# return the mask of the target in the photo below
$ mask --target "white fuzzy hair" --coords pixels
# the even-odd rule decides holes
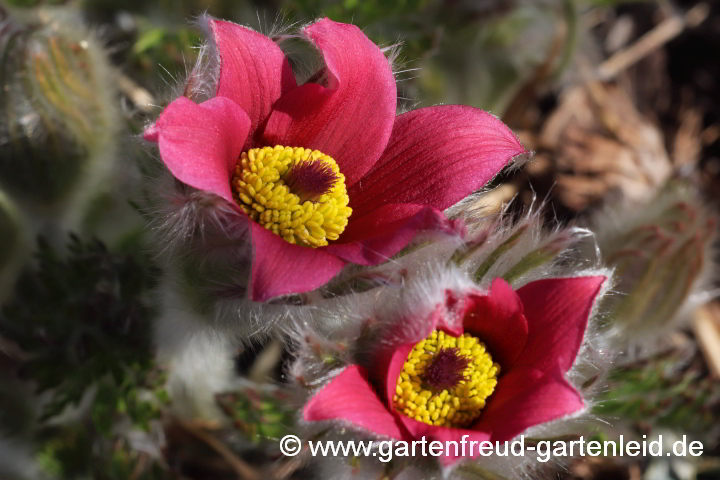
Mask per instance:
[[[249,285],[252,250],[248,219],[220,197],[210,193],[199,191],[175,181],[169,173],[165,171],[155,180],[156,187],[150,190],[158,193],[150,202],[152,206],[146,209],[151,220],[150,227],[158,241],[157,258],[165,267],[167,281],[175,291],[189,293],[196,298],[193,307],[206,324],[231,333],[240,341],[251,344],[254,336],[259,338],[270,333],[275,325],[287,317],[291,309],[303,310],[298,306],[285,304],[281,301],[263,304],[250,301],[247,297]]]
[[[157,320],[155,326],[155,338],[157,346],[157,359],[169,368],[169,374],[167,387],[172,400],[172,411],[184,417],[193,418],[197,417],[219,419],[225,419],[215,401],[215,394],[228,390],[234,378],[234,361],[235,345],[233,341],[233,335],[208,324],[177,292],[167,288],[164,293],[162,314]]]
[[[542,229],[541,216],[537,211],[531,211],[513,225],[503,218],[479,223],[471,227],[471,239],[481,237],[481,248],[469,252],[465,261],[458,265],[449,260],[466,246],[455,239],[424,246],[373,270],[387,273],[391,268],[403,272],[399,284],[338,297],[316,306],[312,313],[313,319],[297,321],[285,330],[294,347],[295,359],[287,371],[307,400],[348,365],[357,364],[372,369],[372,359],[380,352],[402,344],[420,341],[427,335],[427,320],[436,307],[443,304],[448,290],[461,297],[471,291],[487,290],[491,279],[506,275],[518,261],[530,253],[549,244],[558,245],[559,251],[554,259],[519,276],[512,283],[514,289],[540,278],[599,275],[608,277],[594,304],[588,328],[576,361],[566,377],[585,398],[586,406],[583,410],[565,418],[530,428],[523,434],[535,438],[551,438],[587,430],[596,420],[588,414],[594,395],[601,386],[614,354],[608,347],[602,326],[604,322],[599,300],[611,291],[611,270],[600,267],[596,258],[584,259],[578,255],[577,243],[594,240],[586,230],[553,228],[550,232]],[[532,477],[535,467],[545,465],[536,461],[537,457],[495,456],[481,459],[477,465],[489,471],[517,477]],[[415,471],[410,478],[464,478],[463,462],[444,470],[426,459],[398,459],[402,469],[421,462],[425,467]],[[332,472],[331,478],[372,478],[382,465],[359,472],[348,464],[347,459],[317,459],[321,471]],[[324,433],[323,440],[372,438],[372,435],[342,421],[329,422],[341,426]],[[502,245],[515,235],[518,239],[512,247],[504,251],[481,279],[472,280],[473,272]],[[328,422],[306,422],[299,420],[305,435],[312,437],[324,431]],[[562,464],[561,459],[552,459],[555,463]],[[373,461],[362,459],[363,464]]]

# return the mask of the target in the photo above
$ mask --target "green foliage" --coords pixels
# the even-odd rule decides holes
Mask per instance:
[[[0,313],[0,335],[14,342],[23,350],[25,361],[20,366],[20,374],[35,385],[38,393],[46,392],[50,395],[42,410],[35,438],[39,448],[36,458],[42,471],[60,478],[93,478],[107,480],[127,479],[135,472],[134,478],[149,480],[162,477],[163,471],[147,455],[133,450],[117,432],[119,425],[147,431],[152,421],[157,420],[169,400],[165,389],[166,373],[154,365],[151,345],[152,291],[156,284],[157,270],[144,254],[133,252],[118,254],[110,252],[98,241],[85,242],[71,235],[66,254],[61,254],[43,240],[39,240],[35,266],[24,273],[18,282],[14,298]],[[78,406],[83,398],[89,399],[87,409],[81,409],[80,421],[51,426],[45,422],[71,406]],[[20,396],[1,396],[17,402]]]
[[[122,384],[111,381],[103,381],[97,384],[90,412],[94,427],[99,433],[109,437],[112,433],[112,428],[119,417],[125,415],[129,418],[134,428],[146,431],[150,429],[150,422],[160,417],[163,407],[169,403],[168,393],[163,388],[166,381],[166,375],[164,371],[153,369],[146,371],[136,365],[127,374]]]
[[[112,442],[98,443],[84,427],[61,429],[54,431],[37,453],[35,458],[42,470],[52,476],[63,479],[90,478],[97,480],[125,480],[132,478],[139,480],[152,480],[167,478],[166,471],[156,462],[149,458],[147,454],[132,450],[126,441],[120,440]]]
[[[6,299],[13,287],[15,279],[30,252],[26,245],[27,227],[20,210],[12,199],[0,188],[0,304]]]
[[[595,414],[625,421],[635,426],[638,432],[651,430],[657,427],[663,427],[686,433],[701,436],[709,436],[708,440],[712,440],[712,426],[720,425],[720,383],[709,377],[699,361],[688,363],[678,351],[654,357],[632,365],[617,367],[610,373],[608,390],[601,395],[594,409]]]
[[[52,399],[43,412],[43,417],[51,417],[70,404],[77,404],[88,387],[109,377],[120,389],[136,382],[137,372],[148,371],[152,363],[150,324],[152,310],[148,305],[148,295],[155,283],[154,268],[147,258],[111,254],[100,242],[83,243],[74,235],[69,242],[67,257],[63,257],[44,241],[40,239],[36,267],[26,272],[19,279],[14,299],[0,312],[0,334],[15,342],[27,353],[29,358],[21,367],[24,376],[33,380],[39,391],[52,390]]]
[[[130,52],[130,61],[134,70],[148,76],[148,81],[157,81],[159,74],[170,84],[178,77],[185,74],[185,69],[192,65],[196,56],[196,47],[202,43],[202,37],[197,30],[183,26],[172,28],[154,25],[144,20],[139,20],[139,32]]]
[[[345,0],[340,2],[325,0],[290,0],[283,5],[288,11],[299,12],[310,18],[314,18],[321,15],[325,15],[337,21],[364,25],[400,15],[409,15],[416,14],[429,7],[433,3],[437,3],[430,0],[403,0],[392,2],[380,0],[361,1],[357,0]]]
[[[289,398],[280,390],[262,391],[249,387],[240,390],[217,395],[217,402],[228,417],[232,419],[236,428],[244,433],[254,442],[271,439],[278,439],[290,433],[293,425],[295,412],[290,406]]]
[[[6,377],[0,374],[0,433],[11,436],[22,437],[26,436],[32,428],[35,415],[34,406],[30,393],[27,388],[19,382]]]
[[[59,5],[64,4],[67,0],[7,0],[7,3],[15,7],[26,8],[34,7],[42,5]]]

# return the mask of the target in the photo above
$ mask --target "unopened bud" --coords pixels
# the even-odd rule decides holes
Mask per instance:
[[[708,213],[700,200],[685,184],[674,183],[669,185],[655,198],[646,204],[630,208],[626,205],[618,206],[604,213],[600,219],[598,244],[606,265],[615,269],[616,275],[615,289],[621,293],[611,299],[612,304],[609,308],[609,317],[617,327],[630,336],[642,336],[662,331],[681,317],[687,306],[692,293],[702,288],[702,278],[712,260],[709,249],[715,235],[717,219]]]
[[[565,260],[570,249],[578,242],[592,234],[584,228],[570,227],[548,231],[543,228],[541,216],[536,212],[530,214],[513,225],[508,225],[502,221],[472,233],[466,243],[451,255],[450,262],[465,268],[469,268],[475,281],[482,285],[495,278],[502,278],[511,284],[531,278],[539,278],[557,267],[559,261]],[[567,267],[572,267],[571,262],[565,262]]]
[[[41,10],[28,21],[8,16],[2,19],[3,27],[0,31],[0,44],[3,53],[0,68],[0,80],[4,88],[0,95],[0,108],[4,112],[0,124],[0,181],[13,195],[36,202],[52,202],[76,194],[84,179],[90,177],[100,161],[104,161],[113,141],[118,117],[114,108],[113,85],[106,56],[93,37],[75,15],[63,10]]]

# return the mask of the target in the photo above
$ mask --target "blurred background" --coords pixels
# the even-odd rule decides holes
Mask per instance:
[[[220,0],[4,0],[0,5],[0,301],[0,478],[197,479],[256,478],[259,466],[278,461],[275,439],[292,430],[292,416],[280,390],[284,352],[273,342],[260,342],[253,350],[237,350],[237,375],[249,381],[216,399],[228,423],[175,418],[167,413],[166,372],[153,353],[152,322],[158,312],[159,267],[154,264],[147,229],[145,179],[154,162],[139,137],[143,129],[176,94],[176,85],[193,65],[203,36],[192,23],[203,12],[269,33],[323,16],[357,25],[381,47],[400,44],[398,82],[401,109],[455,102],[487,109],[504,120],[536,155],[523,169],[501,175],[486,196],[488,212],[522,211],[539,200],[546,200],[548,222],[590,222],[598,212],[620,200],[641,206],[679,180],[688,185],[710,219],[716,218],[720,199],[720,2],[688,0],[627,1],[611,0],[341,0],[224,1]],[[695,310],[642,360],[625,362],[613,372],[596,414],[617,431],[636,436],[664,434],[670,439],[687,435],[705,442],[705,454],[698,458],[581,458],[560,469],[546,465],[537,478],[684,480],[720,478],[720,305],[710,302]],[[278,478],[313,478],[300,464],[289,464],[273,474]],[[719,286],[711,267],[705,287],[706,301]],[[701,255],[679,260],[713,264]],[[598,426],[597,438],[613,434]]]

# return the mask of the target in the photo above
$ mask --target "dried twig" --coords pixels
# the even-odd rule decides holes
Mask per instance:
[[[689,10],[682,16],[678,15],[667,18],[628,47],[619,51],[600,65],[596,71],[600,80],[607,80],[611,79],[649,54],[674,38],[687,28],[691,28],[700,25],[708,16],[711,8],[705,3],[699,3]]]
[[[22,350],[19,345],[12,341],[0,335],[0,357],[7,357],[10,361],[15,362],[22,362],[26,361],[30,359],[30,355]]]
[[[695,313],[693,320],[693,330],[703,353],[706,361],[712,374],[715,378],[720,378],[720,304],[712,303],[698,309]]]
[[[298,470],[304,467],[307,462],[309,457],[307,449],[298,454],[299,455],[278,463],[274,466],[271,472],[272,473],[271,478],[275,480],[283,480],[289,478]]]
[[[116,79],[119,90],[130,99],[137,108],[144,113],[149,114],[155,112],[157,108],[155,100],[151,93],[139,85],[129,77],[122,74],[118,74]]]
[[[202,430],[195,427],[192,423],[179,418],[173,418],[176,423],[186,431],[198,439],[203,442],[220,455],[235,472],[239,478],[246,480],[259,480],[261,477],[260,472],[233,453],[229,448],[216,438]]]
[[[141,452],[139,456],[138,460],[133,469],[129,478],[129,480],[138,480],[145,472],[150,464],[149,459],[149,455]]]
[[[284,352],[283,346],[279,341],[273,340],[259,353],[252,365],[248,374],[248,377],[253,381],[260,383],[266,382],[272,375],[272,371],[277,368],[277,367],[282,360],[282,356]]]

